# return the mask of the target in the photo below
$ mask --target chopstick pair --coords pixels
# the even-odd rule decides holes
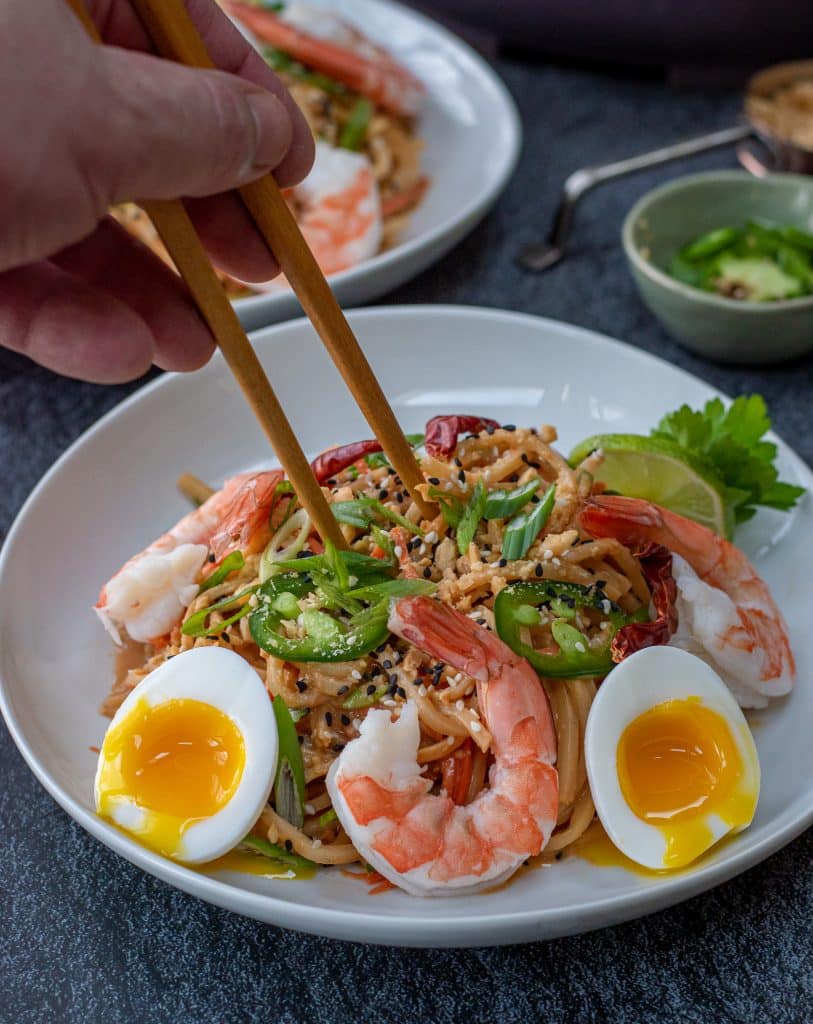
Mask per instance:
[[[418,463],[370,366],[302,234],[273,177],[268,175],[239,189],[239,194],[359,407],[423,517],[432,517],[432,511],[416,488],[424,482]],[[322,538],[344,549],[347,544],[271,385],[218,278],[180,199],[142,203],[184,281],[303,505]],[[185,65],[213,69],[214,65],[204,43],[181,0],[131,0],[159,54]],[[94,40],[102,40],[82,0],[66,0]]]

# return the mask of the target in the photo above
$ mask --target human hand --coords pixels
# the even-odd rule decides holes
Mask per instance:
[[[169,370],[191,370],[207,362],[215,345],[178,276],[106,214],[110,205],[127,200],[190,197],[185,203],[210,254],[223,269],[251,282],[270,279],[279,270],[238,199],[221,194],[273,170],[280,185],[291,186],[303,178],[313,161],[313,141],[306,123],[284,86],[211,0],[185,0],[219,72],[187,68],[149,54],[148,39],[128,0],[89,0],[88,7],[107,45],[94,45],[64,0],[3,0],[0,11],[0,343],[62,374],[106,384],[140,377],[152,363]]]

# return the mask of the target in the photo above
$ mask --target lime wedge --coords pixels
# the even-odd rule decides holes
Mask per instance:
[[[574,448],[568,459],[573,467],[597,448],[604,452],[604,460],[594,476],[609,489],[623,495],[643,498],[703,524],[722,536],[731,534],[725,507],[725,485],[706,462],[672,442],[645,436],[624,434],[609,434],[590,437]]]

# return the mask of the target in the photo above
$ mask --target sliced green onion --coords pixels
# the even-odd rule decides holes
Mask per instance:
[[[217,586],[223,582],[230,573],[242,569],[245,564],[245,559],[241,551],[237,550],[232,552],[224,559],[220,565],[200,586],[198,593],[202,593]]]
[[[332,823],[337,820],[337,815],[335,810],[332,807],[323,813],[318,819],[318,824],[320,827],[324,827]]]
[[[478,481],[462,513],[457,529],[457,542],[459,553],[464,556],[473,539],[478,525],[482,517],[487,497],[487,493],[482,481]]]
[[[279,757],[274,789],[275,806],[278,813],[296,827],[301,828],[304,821],[305,772],[301,751],[295,726],[289,710],[282,697],[276,696],[273,701],[273,706],[277,727],[279,751]]]
[[[535,473],[534,477],[521,486],[514,489],[497,489],[488,493],[483,514],[485,519],[506,519],[516,514],[527,504],[536,492],[540,484],[540,478]]]
[[[355,576],[357,580],[366,583],[378,582],[393,576],[393,565],[383,560],[351,550],[338,552],[338,556],[346,568],[349,576]],[[324,554],[298,558],[277,563],[278,568],[288,571],[294,571],[300,574],[313,573],[329,573],[333,571],[331,562]]]
[[[312,862],[301,856],[258,836],[248,835],[242,840],[242,844],[270,859],[277,861],[295,868],[310,869],[314,866]]]
[[[245,589],[234,595],[230,595],[194,613],[183,623],[181,632],[185,635],[194,637],[207,636],[222,632],[227,627],[237,621],[252,610],[251,605],[248,601],[243,604],[235,614],[216,624],[208,627],[205,624],[208,617],[212,612],[224,610],[233,605],[245,597],[254,593],[260,588],[256,585]]]
[[[506,527],[502,545],[502,556],[509,560],[515,560],[523,558],[537,537],[552,511],[555,499],[555,484],[551,484],[540,502],[534,506],[531,511],[521,513],[511,520]]]
[[[274,493],[275,497],[294,494],[295,490],[291,482],[287,480],[282,480],[276,485]]]
[[[326,541],[324,555],[326,563],[338,588],[342,591],[348,590],[349,586],[350,573],[345,561],[340,555],[339,551],[330,541]]]
[[[681,252],[681,256],[690,261],[694,261],[715,255],[728,248],[740,240],[743,232],[733,227],[723,227],[709,232],[685,247]]]
[[[440,505],[441,513],[447,525],[454,529],[458,527],[465,507],[462,501],[457,497],[442,491],[435,487],[430,487],[428,492],[430,497],[434,498]]]
[[[351,692],[342,703],[342,707],[349,710],[357,710],[372,706],[384,698],[387,694],[389,690],[389,685],[385,684],[373,689],[371,693],[369,691],[373,684],[369,683],[361,685]]]
[[[266,582],[277,569],[279,564],[293,559],[304,546],[311,531],[311,521],[306,511],[301,508],[292,513],[271,538],[260,559],[258,575],[262,583]]]
[[[361,148],[366,132],[375,110],[373,103],[369,99],[362,98],[357,101],[351,111],[339,137],[338,144],[340,148],[356,151]]]
[[[393,541],[388,534],[375,524],[371,524],[370,530],[374,541],[377,546],[386,553],[389,558],[394,562],[395,558]]]
[[[352,500],[331,503],[331,509],[337,521],[360,528],[365,528],[371,525],[376,517],[389,521],[401,526],[418,535],[422,536],[423,532],[418,526],[396,511],[389,508],[377,499],[369,498],[360,498]]]
[[[412,579],[400,578],[357,588],[348,592],[348,596],[359,598],[371,602],[375,602],[384,598],[398,598],[406,596],[425,595],[431,594],[437,589],[437,585],[428,579]]]

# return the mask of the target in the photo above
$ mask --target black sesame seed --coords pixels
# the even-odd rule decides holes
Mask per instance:
[[[563,851],[557,851],[555,854],[555,860],[559,861],[562,859],[563,855]]]
[[[308,685],[304,679],[297,679],[296,682],[296,687],[300,693],[304,693],[307,689]]]
[[[303,735],[298,735],[297,737],[299,744],[303,744],[305,740],[305,736]]]
[[[331,749],[335,752],[341,752],[344,748],[346,744],[341,742],[335,742],[331,744]]]
[[[519,475],[515,473],[511,475],[508,479],[509,482],[514,482],[512,483],[518,482],[519,478]]]
[[[543,568],[542,563],[537,563],[534,570],[537,577],[541,577],[543,574]]]
[[[216,560],[215,555],[211,552],[208,556],[208,561],[213,564]]]
[[[366,689],[367,696],[372,696],[376,691],[377,687],[373,684],[369,684]]]
[[[439,478],[435,477],[428,477],[428,482],[433,485],[439,485],[440,482]]]
[[[486,619],[481,617],[475,620],[478,624],[482,626],[486,626],[487,625],[487,621]]]
[[[309,550],[303,549],[297,553],[297,558],[303,558],[310,557],[311,553]]]
[[[291,840],[287,839],[286,839],[284,843],[285,847],[288,852],[291,852],[293,849],[293,844]]]
[[[507,564],[507,559],[503,557],[499,560],[498,564],[501,568],[506,566]]]
[[[398,682],[398,677],[396,673],[391,673],[389,677],[389,682],[391,686],[397,686]]]
[[[337,696],[341,696],[345,694],[349,691],[349,685],[342,685],[337,691]]]
[[[384,669],[388,670],[392,668],[392,664],[391,660],[387,659],[384,659],[381,664]]]
[[[457,457],[455,457],[453,461],[454,461],[454,464],[458,467],[462,467],[462,461]]]
[[[540,501],[540,499],[538,495],[534,494],[531,498],[531,502],[534,504],[538,504]]]
[[[460,469],[458,473],[458,479],[461,483],[465,483],[466,479],[466,475],[464,470]]]
[[[225,642],[230,644],[231,640],[229,636],[226,632],[225,632],[221,634],[220,639]]]
[[[404,499],[404,494],[400,491],[398,491],[394,496],[396,502],[401,503],[402,503]]]
[[[524,453],[521,453],[521,459],[525,464],[529,464],[529,459],[526,453],[522,452]]]
[[[351,725],[351,720],[349,716],[345,714],[341,714],[341,721],[342,725],[347,726]]]
[[[396,689],[396,693],[401,699],[406,700],[407,695],[405,689],[399,685]]]
[[[427,580],[431,578],[431,568],[430,566],[426,566],[423,570],[423,577]]]
[[[335,478],[331,478],[327,480],[327,485],[331,487],[335,487],[337,483],[336,479]]]
[[[370,670],[369,674],[371,678],[376,678],[381,674],[382,670],[381,666],[376,664]]]
[[[378,496],[381,501],[385,500],[389,495],[388,489],[382,488],[379,492]]]
[[[333,722],[333,714],[328,710],[325,714],[325,721],[328,726],[332,726]]]

